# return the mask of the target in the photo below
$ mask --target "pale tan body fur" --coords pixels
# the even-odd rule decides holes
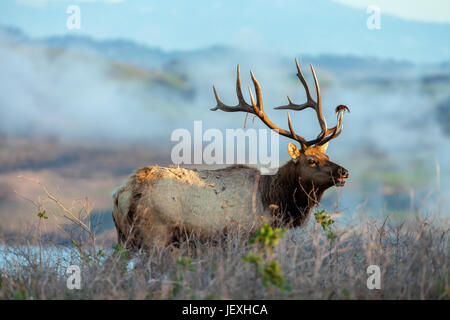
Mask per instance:
[[[241,230],[247,233],[259,227],[265,222],[271,222],[271,216],[267,209],[263,208],[261,196],[258,186],[260,175],[257,169],[241,166],[236,166],[224,169],[197,171],[176,167],[168,167],[151,166],[138,169],[128,180],[113,193],[114,206],[113,211],[113,217],[117,227],[126,239],[131,235],[139,237],[136,242],[164,246],[170,242],[175,229],[186,230],[202,237],[208,237],[228,229]]]

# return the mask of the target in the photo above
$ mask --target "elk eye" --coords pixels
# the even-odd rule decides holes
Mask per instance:
[[[316,161],[313,159],[308,159],[308,163],[313,166],[314,165],[316,164]]]

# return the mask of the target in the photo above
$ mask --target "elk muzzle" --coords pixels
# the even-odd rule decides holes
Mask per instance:
[[[340,187],[345,185],[345,178],[346,180],[349,176],[349,171],[342,167],[338,167],[334,175],[333,176],[334,185]]]

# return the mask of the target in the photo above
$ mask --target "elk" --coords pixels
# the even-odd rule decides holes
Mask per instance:
[[[314,66],[310,65],[315,85],[317,100],[313,99],[307,83],[296,58],[297,75],[306,92],[306,102],[302,104],[294,104],[288,95],[288,104],[274,109],[299,111],[310,108],[315,110],[321,131],[315,139],[308,140],[294,132],[289,113],[287,117],[289,130],[282,129],[273,123],[266,114],[263,107],[262,90],[252,71],[250,75],[255,88],[256,102],[249,87],[251,103],[246,102],[242,94],[239,65],[237,69],[236,91],[238,100],[237,106],[224,105],[213,85],[213,90],[217,104],[211,111],[220,110],[226,112],[242,112],[255,115],[269,128],[298,143],[300,149],[293,143],[288,143],[288,153],[292,159],[278,169],[275,175],[261,175],[258,169],[242,165],[233,165],[223,169],[209,170],[194,170],[178,167],[168,167],[150,166],[138,169],[119,187],[113,193],[113,218],[118,236],[118,243],[122,242],[132,249],[147,248],[151,246],[165,246],[179,240],[182,234],[194,234],[202,238],[207,238],[217,234],[226,234],[231,230],[243,230],[250,234],[264,223],[287,227],[297,227],[304,224],[313,208],[318,205],[325,190],[333,186],[342,187],[349,175],[346,169],[330,161],[326,151],[329,142],[339,136],[343,129],[342,121],[343,113],[349,110],[345,105],[336,106],[337,125],[329,129],[322,113],[320,87],[315,73]]]

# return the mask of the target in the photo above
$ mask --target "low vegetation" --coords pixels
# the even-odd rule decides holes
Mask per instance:
[[[70,219],[71,231],[65,226],[60,230],[73,241],[70,247],[54,246],[44,238],[41,229],[48,219],[53,219],[44,208],[39,208],[34,217],[34,225],[28,229],[27,236],[28,245],[0,245],[0,299],[450,299],[449,274],[449,225],[446,219],[435,217],[425,217],[418,215],[401,223],[392,222],[390,218],[355,220],[352,224],[341,226],[335,222],[336,216],[325,211],[317,211],[304,228],[290,230],[276,229],[266,224],[253,235],[238,233],[206,242],[192,238],[176,247],[154,248],[147,252],[129,252],[124,244],[115,245],[111,248],[99,248],[87,222],[89,212],[78,210],[82,215],[73,214],[75,209],[65,207],[61,202],[60,207]],[[367,286],[367,267],[375,264],[381,269],[381,288],[369,290]],[[79,265],[81,273],[81,289],[69,289],[66,282],[70,275],[65,273],[69,265]]]

